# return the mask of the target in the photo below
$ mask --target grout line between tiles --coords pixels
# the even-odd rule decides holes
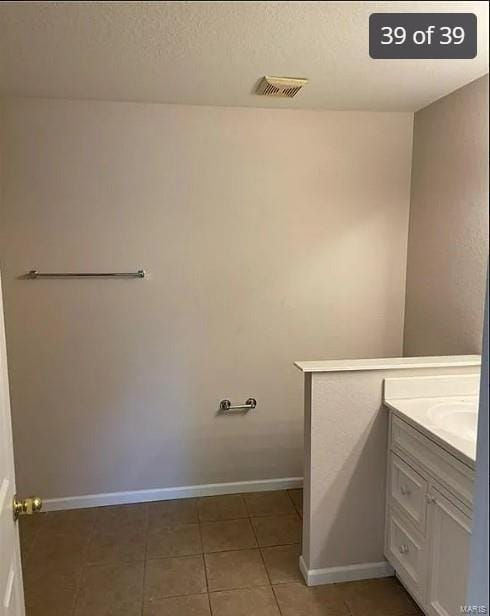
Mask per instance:
[[[146,503],[145,514],[145,524],[146,528],[145,537],[145,547],[144,554],[143,569],[141,599],[141,616],[144,615],[145,595],[146,574],[147,562],[147,554],[149,535],[149,507]]]
[[[350,616],[354,616],[354,615],[348,604],[345,600],[346,599],[342,599],[343,602],[345,606],[347,614]]]
[[[210,594],[208,591],[207,595],[209,610],[211,616],[213,616],[213,611],[211,603]]]
[[[196,505],[198,512],[198,521],[199,519],[198,526],[201,545],[201,550],[202,550],[201,554],[203,561],[204,571],[206,586],[206,592],[208,601],[209,611],[212,616],[212,610],[210,597],[209,592],[209,585],[207,567],[204,550],[204,546],[200,519],[199,514],[199,509],[197,503]]]
[[[288,496],[293,505],[293,507],[295,511],[301,519],[302,521],[303,512],[301,511],[299,511],[298,507],[293,499],[291,494],[292,490],[287,490]],[[302,488],[298,488],[301,489],[302,491]]]
[[[290,490],[286,490],[287,494],[288,497],[294,509],[296,510],[296,505],[291,495]]]
[[[274,585],[271,586],[273,594],[280,616],[283,616],[283,613],[276,593]]]
[[[257,544],[259,553],[270,585],[272,586],[272,582],[270,578],[268,570],[262,553],[262,549],[259,543],[256,531],[252,523],[250,522]]]
[[[82,582],[84,575],[85,570],[87,566],[86,558],[88,557],[88,552],[91,543],[94,537],[95,533],[96,524],[100,509],[96,508],[94,513],[92,525],[87,540],[85,548],[85,552],[76,587],[71,614],[73,616],[75,616],[76,611],[81,589]]]
[[[279,604],[277,597],[272,584],[268,569],[266,565],[264,557],[262,552],[262,548],[259,543],[256,530],[250,518],[250,524],[256,540],[259,552],[266,574],[267,578],[269,581],[270,586],[274,600],[279,612],[280,616],[282,616],[282,611]]]
[[[244,504],[245,510],[247,514],[248,519],[251,519],[252,516],[251,515],[248,505],[246,497],[247,496],[243,493],[240,494]]]

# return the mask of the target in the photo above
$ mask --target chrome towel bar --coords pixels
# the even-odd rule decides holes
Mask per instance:
[[[39,272],[36,270],[32,270],[27,273],[25,277],[30,279],[49,278],[145,278],[145,270],[139,270],[135,272],[119,272],[85,273],[76,273],[72,272],[58,273],[47,273]]]
[[[230,400],[226,399],[220,401],[219,408],[221,412],[226,413],[237,413],[241,412],[248,411],[255,408],[257,404],[256,399],[252,398],[246,400],[245,404],[241,405],[232,406]]]

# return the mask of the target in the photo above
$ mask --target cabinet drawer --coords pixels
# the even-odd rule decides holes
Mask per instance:
[[[401,510],[405,513],[416,528],[423,533],[425,532],[426,513],[427,505],[426,501],[427,487],[427,481],[395,454],[391,452],[390,459],[390,495],[391,501],[396,503]]]
[[[391,444],[392,450],[408,460],[412,459],[419,466],[425,469],[447,489],[471,508],[472,504],[474,471],[458,460],[439,446],[396,416],[392,416],[391,433]]]
[[[388,559],[408,588],[417,600],[423,603],[425,599],[425,586],[426,546],[424,538],[413,528],[397,514],[396,510],[390,507],[388,515],[387,550]]]

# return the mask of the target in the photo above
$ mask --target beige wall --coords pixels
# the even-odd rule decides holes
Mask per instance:
[[[404,355],[435,355],[477,353],[481,352],[483,312],[488,248],[488,75],[438,101],[415,114],[409,241],[408,256]]]
[[[303,475],[303,398],[293,360],[401,355],[412,132],[412,114],[268,110],[22,99],[4,103],[5,165],[4,202],[1,214],[1,251],[19,490],[49,497]],[[131,270],[142,267],[149,271],[147,280],[19,280],[27,270]],[[244,417],[215,417],[219,399],[228,397],[236,404],[251,396],[258,398],[258,409]]]

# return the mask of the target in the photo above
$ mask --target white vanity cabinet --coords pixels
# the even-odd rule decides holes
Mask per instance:
[[[474,473],[472,469],[394,413],[390,411],[390,428],[388,460],[385,548],[385,554],[400,579],[428,616],[454,616],[462,614],[461,607],[465,602],[471,527],[471,513]]]
[[[471,529],[471,519],[435,488],[429,493],[430,507],[428,534],[431,546],[428,555],[428,570],[430,574],[427,579],[427,594],[426,599],[427,613],[431,615],[444,616],[455,614],[461,614],[460,606],[465,603],[466,585]]]

